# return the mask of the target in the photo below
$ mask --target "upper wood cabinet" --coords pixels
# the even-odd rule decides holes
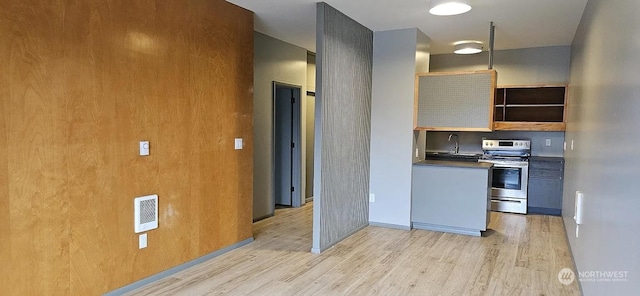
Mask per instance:
[[[531,86],[502,86],[496,89],[494,117],[494,130],[518,130],[541,131],[564,131],[566,126],[565,120],[566,108],[566,85],[535,85]]]
[[[494,97],[496,93],[496,84],[497,74],[495,70],[483,70],[468,72],[437,72],[417,74],[415,84],[414,129],[418,130],[441,131],[492,131],[494,124]]]

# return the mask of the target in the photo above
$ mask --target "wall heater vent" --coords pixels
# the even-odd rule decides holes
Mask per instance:
[[[135,233],[139,233],[158,228],[158,195],[149,195],[145,196],[137,197],[134,200],[134,229]]]

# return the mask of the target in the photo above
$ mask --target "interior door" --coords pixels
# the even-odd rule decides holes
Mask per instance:
[[[293,111],[292,96],[293,88],[276,86],[275,93],[275,136],[275,152],[274,158],[275,164],[275,170],[274,174],[275,182],[275,203],[278,205],[292,206],[292,161]]]

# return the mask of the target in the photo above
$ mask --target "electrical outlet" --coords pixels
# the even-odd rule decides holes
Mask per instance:
[[[369,202],[374,203],[375,201],[375,194],[370,193],[369,196]]]
[[[144,233],[140,235],[139,236],[139,249],[142,249],[147,247],[147,235],[148,234]]]
[[[551,147],[551,139],[546,139],[545,142],[545,146],[549,147],[550,145]]]
[[[575,199],[574,204],[575,202],[574,218],[576,225],[576,238],[579,238],[579,228],[582,223],[583,225],[584,199],[584,194],[580,191],[576,191],[575,194]]]

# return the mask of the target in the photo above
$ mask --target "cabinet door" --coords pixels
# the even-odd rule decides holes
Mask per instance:
[[[562,159],[554,160],[537,160],[533,157],[530,162],[528,196],[528,208],[530,213],[536,213],[560,215],[562,207],[563,172],[564,162]]]
[[[556,178],[562,179],[563,175],[563,167],[564,165],[562,160],[554,161],[538,161],[533,159],[530,161],[529,178],[557,179]]]
[[[416,75],[416,85],[415,128],[423,130],[462,131],[491,131],[493,127],[494,100],[497,74],[494,70],[486,70],[471,72],[436,72]]]
[[[547,179],[529,178],[528,208],[529,207],[551,209],[562,210],[562,179],[557,178],[553,179]]]

